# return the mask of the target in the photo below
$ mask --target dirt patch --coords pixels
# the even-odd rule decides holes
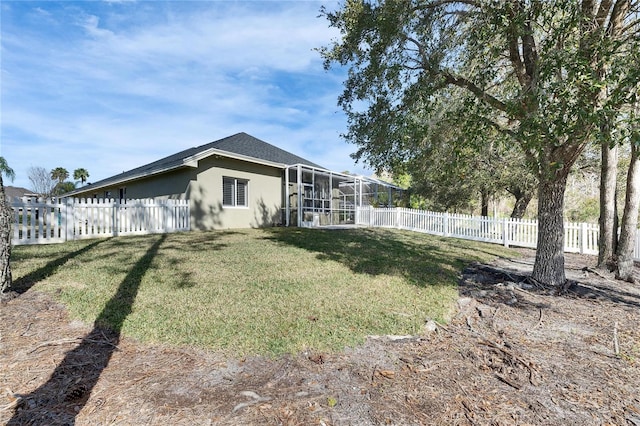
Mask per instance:
[[[343,425],[393,424],[594,425],[610,424],[640,426],[640,286],[613,280],[611,275],[591,272],[593,257],[567,255],[567,272],[572,284],[560,295],[539,287],[526,278],[533,261],[533,252],[523,250],[524,258],[498,260],[491,265],[471,265],[461,276],[459,311],[451,323],[420,336],[372,337],[363,345],[337,354],[305,353],[273,359],[262,358],[228,359],[216,353],[196,349],[146,345],[71,321],[62,307],[40,292],[30,291],[1,304],[0,323],[2,327],[0,376],[2,383],[0,421],[7,424],[168,424],[183,425],[204,424]]]

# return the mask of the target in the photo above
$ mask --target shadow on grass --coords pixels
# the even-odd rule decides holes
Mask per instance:
[[[95,241],[88,245],[81,248],[81,249],[74,251],[50,261],[44,266],[16,280],[12,284],[11,291],[21,294],[26,292],[37,283],[55,274],[59,268],[64,266],[68,262],[73,259],[90,251],[100,244],[101,244],[111,239],[104,239]]]
[[[172,239],[163,246],[163,251],[173,249],[182,252],[197,252],[213,250],[223,250],[227,245],[220,242],[220,238],[239,234],[239,232],[231,230],[210,230],[208,231],[193,231],[189,233],[179,234],[172,234]]]
[[[415,285],[422,287],[441,284],[456,285],[456,279],[461,269],[469,263],[487,258],[487,254],[495,257],[498,253],[486,253],[482,255],[472,247],[453,247],[447,241],[434,237],[426,239],[422,234],[411,235],[388,230],[350,229],[332,230],[328,229],[282,228],[267,229],[269,239],[279,243],[295,246],[316,253],[318,259],[340,262],[351,269],[354,273],[374,275],[384,274],[401,276]]]
[[[119,286],[116,293],[106,304],[96,319],[92,331],[86,335],[74,349],[66,353],[65,357],[55,369],[48,381],[31,393],[23,396],[23,400],[16,410],[7,425],[42,424],[58,424],[71,425],[75,423],[75,417],[85,405],[102,372],[107,366],[120,340],[121,329],[126,318],[130,314],[142,280],[157,254],[160,247],[166,238],[166,234],[160,237],[135,264]]]
[[[220,242],[221,238],[237,234],[239,232],[224,230],[217,230],[213,231],[197,231],[186,234],[178,235],[174,234],[173,238],[163,246],[163,252],[166,253],[167,261],[177,275],[174,281],[174,286],[179,289],[192,288],[202,284],[193,279],[194,271],[187,266],[185,269],[185,253],[208,253],[225,249],[228,245]]]

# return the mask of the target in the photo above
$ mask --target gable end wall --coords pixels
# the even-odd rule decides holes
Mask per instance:
[[[282,202],[282,169],[221,157],[213,156],[200,161],[196,180],[192,181],[186,196],[191,200],[192,229],[211,229],[242,228],[272,226],[280,222]],[[228,177],[248,180],[248,207],[228,207],[222,205],[223,177]]]
[[[79,193],[75,198],[104,198],[107,190],[110,194],[110,198],[118,199],[120,188],[126,186],[126,199],[156,198],[165,199],[189,199],[191,210],[191,226],[193,230],[201,230],[239,228],[253,228],[271,226],[280,223],[282,202],[282,169],[222,157],[212,156],[199,161],[197,169],[191,168],[178,170],[118,185],[93,190],[88,187],[86,191]],[[248,207],[227,207],[222,205],[222,176],[248,180]]]

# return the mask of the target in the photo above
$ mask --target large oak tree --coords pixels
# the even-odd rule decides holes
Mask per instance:
[[[627,47],[637,42],[633,22],[636,5],[629,0],[540,1],[536,0],[396,0],[376,1],[348,0],[335,11],[322,10],[332,26],[340,30],[342,37],[321,50],[327,68],[335,64],[348,67],[345,89],[338,102],[346,111],[349,123],[346,139],[360,146],[354,156],[377,168],[394,168],[419,141],[427,120],[441,96],[454,96],[464,100],[470,117],[513,138],[538,181],[538,244],[532,278],[547,285],[562,286],[565,282],[563,246],[563,207],[567,176],[586,144],[592,140],[613,101],[624,104],[626,94],[635,83],[631,64],[638,63],[638,51]],[[616,75],[606,72],[622,50],[629,60],[616,61]],[[602,91],[604,78],[609,84],[607,94]],[[609,31],[619,25],[620,31]]]

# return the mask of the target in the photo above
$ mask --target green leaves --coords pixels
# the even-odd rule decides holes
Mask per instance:
[[[593,138],[604,108],[616,110],[629,101],[629,94],[638,88],[640,55],[639,38],[615,33],[615,13],[625,10],[622,1],[611,3],[608,19],[595,21],[579,1],[563,1],[546,3],[543,8],[539,2],[489,2],[394,0],[371,2],[349,0],[335,12],[323,11],[331,26],[338,28],[343,37],[321,51],[327,67],[334,63],[350,68],[339,103],[347,113],[349,129],[344,138],[359,146],[353,157],[379,169],[393,170],[412,158],[414,150],[429,133],[434,114],[442,100],[459,99],[465,106],[467,115],[478,124],[477,133],[483,130],[482,122],[518,141],[534,172],[540,173],[540,165],[554,156],[566,155],[562,162],[568,170],[584,141]]]
[[[15,178],[15,174],[14,170],[10,167],[4,157],[0,157],[0,174],[4,175],[12,180]]]

